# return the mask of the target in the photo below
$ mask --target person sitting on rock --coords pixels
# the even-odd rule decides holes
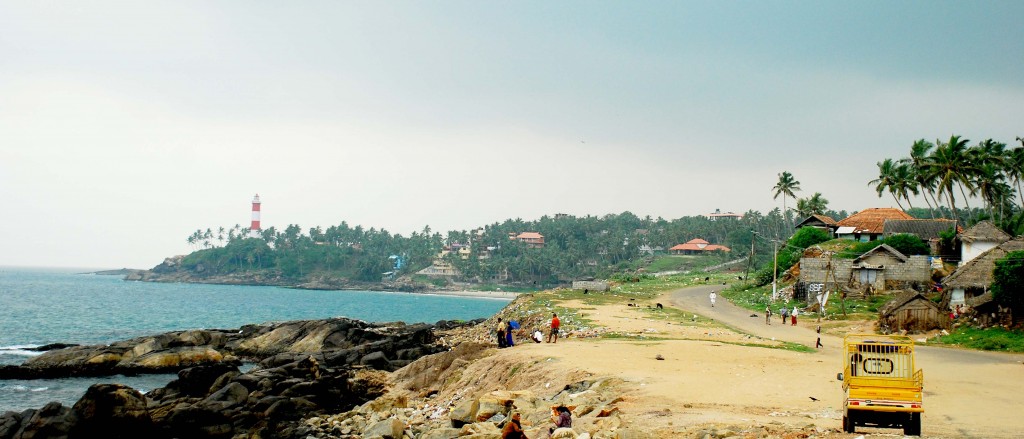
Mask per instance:
[[[569,436],[576,437],[575,433],[571,430],[572,423],[570,410],[563,405],[552,408],[552,414],[551,419],[554,424],[554,427],[550,428],[549,432],[552,438],[564,437],[568,432],[562,430],[567,430],[574,433]]]
[[[505,425],[501,431],[501,439],[527,439],[527,438],[521,425],[521,416],[519,412],[514,412],[511,416],[511,418]]]

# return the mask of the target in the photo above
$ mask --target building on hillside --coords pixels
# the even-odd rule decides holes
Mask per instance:
[[[837,222],[829,216],[817,214],[813,214],[797,224],[794,229],[800,229],[804,227],[812,227],[828,232],[831,237],[834,233],[837,227]]]
[[[993,224],[991,221],[985,220],[976,224],[959,235],[959,239],[961,242],[961,259],[959,265],[963,266],[966,263],[976,258],[985,252],[999,245],[1012,239],[1011,236]]]
[[[674,255],[685,255],[704,254],[716,251],[729,252],[732,250],[725,246],[713,244],[699,238],[695,238],[685,243],[674,246],[669,249],[670,253]]]
[[[1024,250],[1024,237],[1018,237],[989,249],[958,268],[942,280],[943,292],[942,303],[952,310],[958,305],[974,308],[991,301],[991,294],[986,294],[994,279],[995,262],[1003,258],[1011,252]]]
[[[883,224],[883,239],[898,234],[908,234],[916,236],[929,245],[931,254],[936,255],[940,254],[940,248],[941,240],[940,233],[949,231],[955,226],[955,221],[947,219],[912,219],[908,220],[892,219],[886,219]]]
[[[514,237],[517,240],[526,243],[528,248],[543,248],[545,245],[544,236],[537,232],[523,232]]]
[[[838,222],[835,234],[837,238],[850,239],[857,241],[866,242],[881,239],[884,231],[884,222],[887,220],[909,220],[914,218],[900,209],[892,208],[870,208],[854,214]]]
[[[888,302],[879,309],[879,325],[883,333],[903,331],[912,332],[921,332],[948,327],[949,321],[948,313],[940,311],[939,307],[921,293],[917,291],[910,290],[896,295],[892,300]]]
[[[724,213],[719,210],[721,209],[716,209],[715,212],[707,215],[708,218],[713,221],[720,219],[742,219],[744,214],[738,214],[731,212],[726,212]]]

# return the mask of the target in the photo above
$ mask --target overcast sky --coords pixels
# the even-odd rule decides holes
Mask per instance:
[[[190,252],[186,239],[196,229],[249,224],[251,196],[262,196],[264,227],[360,225],[406,235],[427,225],[437,231],[471,228],[516,217],[530,220],[557,213],[601,215],[626,211],[670,219],[721,211],[768,211],[783,204],[770,193],[780,171],[790,171],[801,184],[801,198],[820,191],[834,210],[895,206],[890,196],[879,199],[866,183],[877,176],[877,161],[906,156],[913,141],[961,135],[975,143],[988,137],[1011,144],[1024,133],[1024,2],[888,2],[602,2],[548,2],[246,1],[0,2],[0,265],[150,268],[170,256]]]

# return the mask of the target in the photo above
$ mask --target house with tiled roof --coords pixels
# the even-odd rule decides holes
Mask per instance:
[[[528,248],[543,248],[545,244],[544,237],[543,235],[537,232],[522,232],[515,237],[516,240],[526,243]]]
[[[837,223],[836,234],[837,238],[851,239],[857,241],[865,242],[877,240],[883,238],[884,228],[884,224],[886,220],[910,220],[914,218],[900,209],[894,208],[869,208],[854,214],[842,220]]]
[[[731,249],[725,246],[713,244],[699,238],[695,238],[685,243],[674,246],[669,249],[670,253],[676,255],[685,255],[702,254],[717,251],[729,252]]]

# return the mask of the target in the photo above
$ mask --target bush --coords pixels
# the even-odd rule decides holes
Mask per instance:
[[[995,301],[1014,310],[1020,310],[1024,309],[1024,274],[1024,251],[1015,251],[1009,253],[1003,258],[996,261],[993,273],[993,281],[991,289]]]
[[[800,229],[789,239],[788,244],[801,249],[805,249],[814,245],[831,240],[830,236],[826,231],[811,227],[804,227]]]
[[[908,256],[913,255],[930,255],[930,246],[917,236],[909,234],[896,234],[883,239],[882,242]]]

